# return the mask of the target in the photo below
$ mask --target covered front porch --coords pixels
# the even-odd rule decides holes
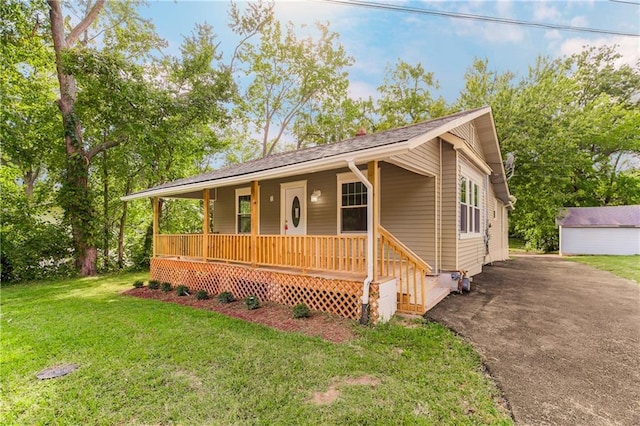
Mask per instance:
[[[430,307],[429,298],[431,266],[380,224],[380,194],[379,163],[375,161],[370,163],[365,171],[372,190],[365,190],[365,209],[372,205],[370,223],[365,223],[365,232],[321,235],[293,234],[293,227],[306,221],[307,209],[299,200],[291,203],[294,211],[299,208],[301,217],[296,218],[289,205],[281,209],[282,228],[280,234],[260,232],[261,217],[264,229],[268,217],[273,215],[273,207],[268,211],[259,205],[267,203],[270,196],[264,193],[260,196],[261,182],[251,181],[247,193],[237,188],[201,191],[203,224],[201,233],[181,234],[163,234],[159,232],[158,197],[154,198],[153,257],[151,261],[151,279],[185,285],[194,290],[203,289],[213,294],[229,291],[239,298],[254,294],[262,300],[292,305],[305,302],[311,309],[335,313],[350,318],[362,318],[363,309],[368,309],[371,320],[376,321],[380,314],[389,316],[396,312],[421,315]],[[235,194],[235,226],[237,233],[222,233],[211,225],[209,211],[212,193],[220,204],[215,217],[223,223],[224,208]],[[262,182],[262,188],[270,188],[274,183]],[[289,188],[292,184],[280,181],[279,186]],[[282,192],[282,203],[291,202]],[[314,176],[308,175],[309,182],[313,182]],[[316,205],[308,209],[312,217],[312,210]],[[306,201],[306,194],[299,197]]]

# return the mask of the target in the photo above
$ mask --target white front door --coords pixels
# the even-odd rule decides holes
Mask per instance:
[[[306,181],[281,184],[281,234],[286,235],[306,235]]]

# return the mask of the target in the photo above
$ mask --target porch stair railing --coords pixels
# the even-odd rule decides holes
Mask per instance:
[[[378,225],[379,242],[378,247],[378,265],[381,276],[392,276],[398,278],[397,293],[397,310],[402,313],[423,315],[427,308],[427,285],[426,276],[431,272],[432,268],[392,234],[383,227]]]

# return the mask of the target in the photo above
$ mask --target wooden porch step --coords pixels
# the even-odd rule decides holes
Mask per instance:
[[[427,290],[426,299],[427,297],[427,301],[426,312],[432,308],[436,305],[447,296],[448,296],[451,290],[447,287],[440,287],[436,286],[431,288]]]

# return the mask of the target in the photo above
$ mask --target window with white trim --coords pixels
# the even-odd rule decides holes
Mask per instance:
[[[460,234],[480,234],[481,230],[480,229],[480,188],[478,184],[472,180],[464,176],[461,176],[460,181],[459,197],[460,215]]]
[[[250,188],[242,188],[240,189],[236,189],[236,233],[240,234],[251,233],[251,192]]]
[[[367,187],[355,178],[343,178],[339,177],[338,180],[338,204],[339,212],[338,216],[339,224],[339,229],[341,233],[354,233],[367,231]]]

